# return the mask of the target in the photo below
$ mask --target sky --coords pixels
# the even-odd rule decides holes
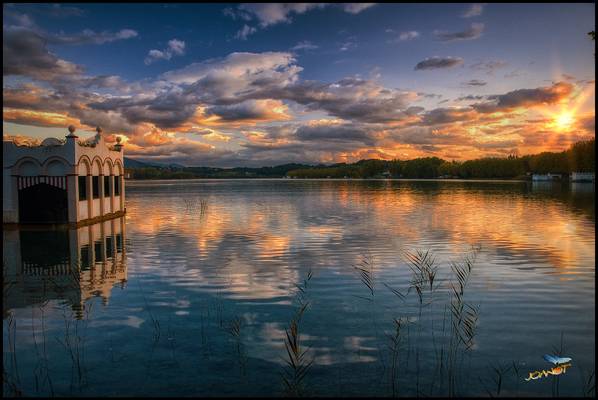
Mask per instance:
[[[276,165],[293,162],[310,163],[354,162],[363,159],[408,159],[433,156],[458,161],[482,157],[502,157],[564,150],[573,143],[595,137],[595,44],[586,33],[595,29],[594,3],[508,4],[460,3],[450,4],[301,3],[162,4],[3,4],[3,135],[5,140],[40,139],[67,135],[67,125],[75,125],[80,138],[92,136],[100,125],[108,141],[123,140],[125,156],[148,161],[219,167]]]

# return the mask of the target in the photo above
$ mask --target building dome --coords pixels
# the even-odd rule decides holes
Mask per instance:
[[[62,141],[56,138],[51,137],[43,140],[41,144],[43,146],[60,146],[64,144]]]

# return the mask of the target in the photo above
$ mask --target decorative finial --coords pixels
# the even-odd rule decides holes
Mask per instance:
[[[116,136],[116,143],[113,147],[114,150],[117,151],[121,151],[122,147],[123,149],[123,144],[121,143],[122,139],[120,136]]]
[[[101,130],[103,129],[99,126],[96,127],[96,132],[99,134],[101,134],[103,130]]]
[[[77,138],[77,136],[73,133],[76,131],[76,127],[73,125],[69,125],[68,127],[69,135],[65,136],[68,138]]]

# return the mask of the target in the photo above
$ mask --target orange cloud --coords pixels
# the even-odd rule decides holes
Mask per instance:
[[[69,125],[74,125],[79,128],[84,129],[90,129],[91,127],[81,124],[80,120],[60,113],[37,111],[21,109],[11,109],[3,108],[3,121],[24,125],[30,125],[42,127],[65,127]]]

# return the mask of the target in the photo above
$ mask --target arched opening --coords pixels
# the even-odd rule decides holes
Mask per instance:
[[[70,248],[69,241],[68,230],[64,229],[52,230],[30,230],[22,229],[18,231],[20,232],[21,257],[24,269],[29,269],[35,271],[42,268],[61,269],[69,265]]]
[[[40,174],[41,170],[39,165],[35,162],[28,160],[21,162],[18,166],[16,172],[16,174],[23,176],[36,176]]]
[[[68,200],[66,190],[46,183],[39,183],[19,190],[19,221],[22,223],[64,223],[68,222]]]

